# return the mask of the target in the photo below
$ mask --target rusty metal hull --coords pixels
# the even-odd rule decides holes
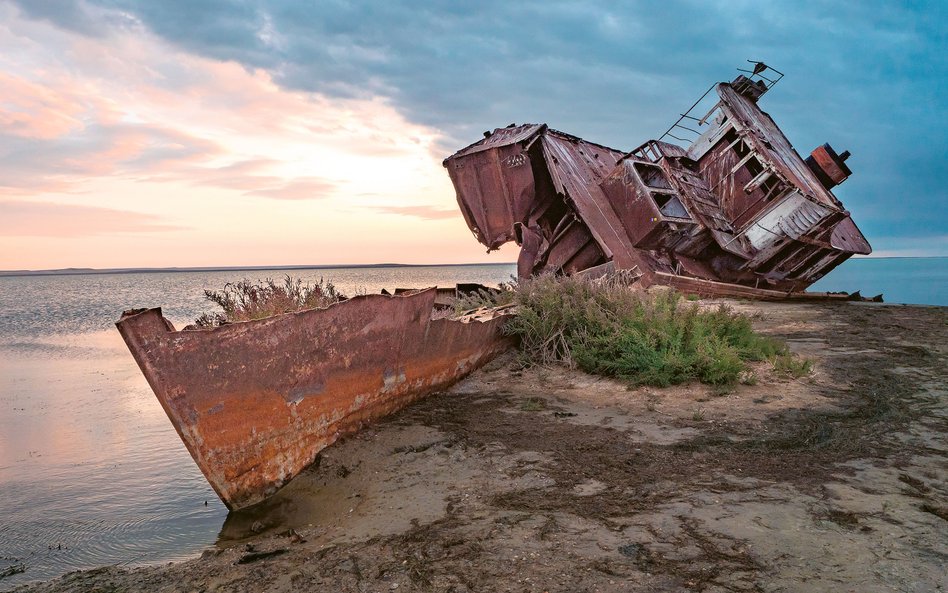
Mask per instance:
[[[421,397],[452,384],[510,346],[512,340],[502,334],[503,314],[481,314],[459,319],[432,319],[437,290],[429,289],[405,296],[362,295],[329,307],[208,329],[176,331],[157,308],[125,313],[116,324],[130,350],[182,440],[207,479],[229,509],[245,508],[270,496],[316,459],[318,453],[342,436]]]
[[[757,63],[751,78],[740,76],[732,82],[712,86],[718,101],[704,117],[681,116],[689,122],[675,125],[698,134],[687,147],[653,139],[626,153],[550,129],[546,124],[528,124],[497,129],[443,161],[454,184],[462,213],[478,241],[493,250],[510,240],[522,245],[517,274],[523,279],[539,273],[575,274],[609,265],[619,270],[635,270],[641,283],[701,288],[704,293],[766,298],[800,292],[854,254],[870,254],[871,247],[831,190],[852,173],[844,162],[850,153],[838,154],[826,143],[803,160],[768,114],[759,109],[757,101],[770,87],[752,78],[768,68]]]

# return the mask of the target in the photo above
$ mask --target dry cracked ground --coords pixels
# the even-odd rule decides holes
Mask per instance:
[[[755,314],[760,330],[786,339],[794,351],[815,361],[811,375],[793,380],[779,377],[765,364],[757,365],[757,382],[722,395],[703,386],[629,390],[622,384],[561,369],[520,369],[512,353],[448,391],[428,399],[324,451],[318,464],[279,493],[265,508],[228,517],[217,547],[184,564],[130,569],[110,567],[75,573],[21,591],[435,591],[446,592],[499,591],[942,591],[948,588],[948,466],[946,462],[948,309],[860,304],[743,304],[735,307]]]

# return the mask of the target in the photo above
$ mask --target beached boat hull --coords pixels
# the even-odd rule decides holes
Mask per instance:
[[[193,458],[227,507],[233,510],[250,506],[268,497],[314,461],[321,450],[371,420],[393,412],[423,396],[448,386],[511,346],[512,340],[501,333],[505,314],[475,315],[460,319],[432,319],[437,290],[431,289],[404,296],[364,295],[328,307],[208,329],[176,331],[157,308],[125,312],[116,325],[142,371]]]

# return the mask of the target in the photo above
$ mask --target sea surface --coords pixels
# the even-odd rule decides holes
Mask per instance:
[[[281,278],[288,273],[312,282],[324,276],[345,293],[376,292],[382,288],[444,286],[460,282],[495,284],[509,280],[514,264],[489,265],[230,271],[169,272],[0,277],[0,571],[17,564],[26,571],[0,580],[0,591],[30,581],[52,578],[69,571],[108,564],[133,565],[162,563],[192,557],[218,541],[227,513],[180,441],[113,325],[123,309],[159,306],[179,329],[213,306],[203,298],[204,289],[219,290],[227,283],[243,279]],[[948,305],[948,258],[850,260],[812,288],[818,290],[861,290],[867,297],[883,292],[887,302]]]
[[[885,302],[895,304],[918,304],[948,306],[948,257],[931,257],[929,258],[855,258],[848,260],[810,287],[809,291],[841,291],[852,292],[858,290],[866,297],[882,294]]]

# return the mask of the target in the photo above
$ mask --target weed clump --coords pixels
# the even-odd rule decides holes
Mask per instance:
[[[201,328],[214,327],[230,323],[260,319],[280,314],[315,308],[321,308],[348,298],[338,291],[332,283],[321,278],[316,284],[303,283],[302,279],[290,277],[288,274],[281,285],[271,279],[254,282],[244,279],[235,283],[227,283],[222,291],[204,290],[205,298],[219,306],[223,312],[204,313],[194,321],[196,326]]]
[[[796,379],[808,375],[812,372],[812,362],[808,359],[795,357],[789,354],[780,354],[772,358],[771,362],[775,374],[784,378]]]
[[[498,288],[479,289],[459,296],[454,305],[454,310],[455,314],[459,314],[476,309],[487,307],[497,307],[511,304],[515,302],[517,284],[515,280],[508,283],[500,283]]]
[[[748,369],[746,363],[789,355],[786,346],[779,341],[754,332],[749,317],[734,312],[724,305],[709,311],[687,302],[676,292],[668,291],[646,294],[633,291],[621,283],[597,282],[571,277],[541,276],[519,284],[516,291],[518,314],[508,322],[506,330],[520,337],[522,353],[528,364],[564,363],[591,373],[620,378],[634,385],[666,386],[695,380],[712,385],[734,385]]]

